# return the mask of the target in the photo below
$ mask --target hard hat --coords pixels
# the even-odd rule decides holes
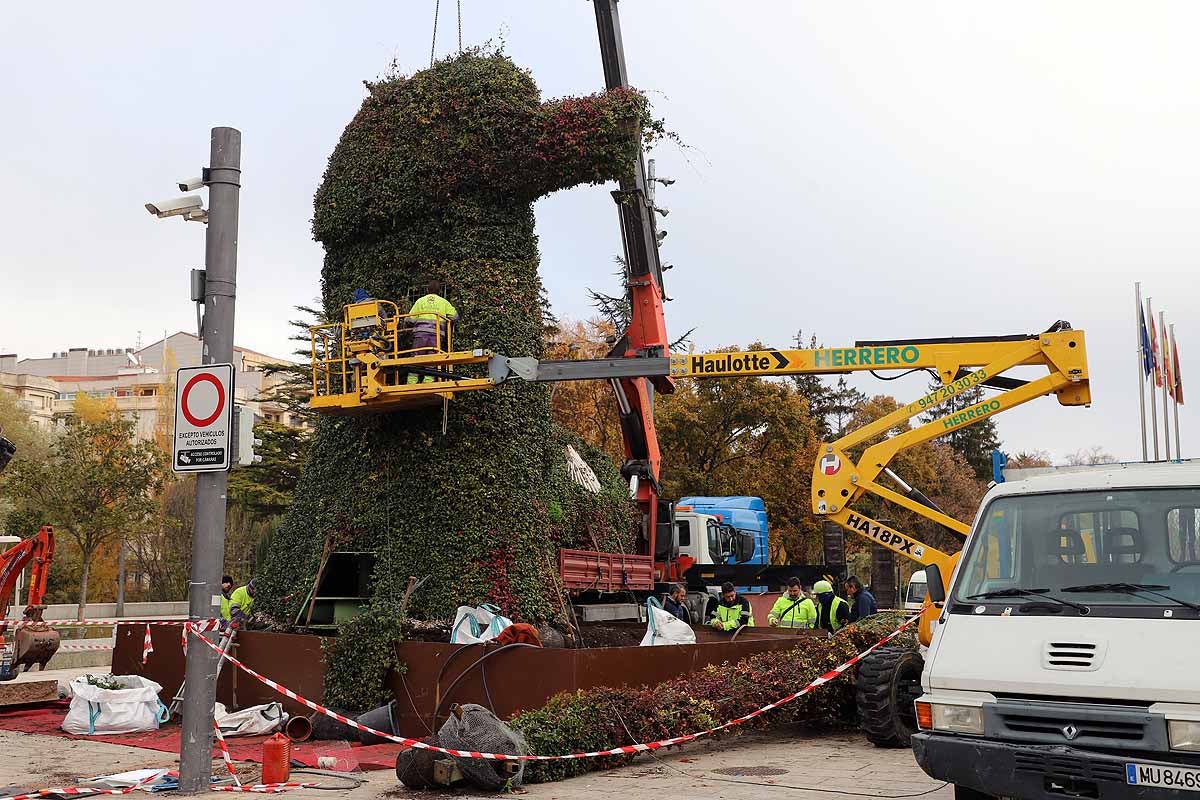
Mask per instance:
[[[833,587],[827,580],[820,580],[815,583],[813,587],[814,593],[819,594],[833,592]]]

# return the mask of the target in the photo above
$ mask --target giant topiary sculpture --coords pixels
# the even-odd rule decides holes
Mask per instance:
[[[500,54],[472,51],[410,76],[368,84],[369,95],[341,138],[315,199],[314,233],[327,250],[322,276],[324,312],[334,319],[358,287],[377,297],[401,299],[430,279],[442,280],[461,317],[455,331],[457,348],[483,347],[514,355],[541,355],[544,336],[532,201],[559,188],[611,180],[634,167],[639,139],[654,130],[643,95],[629,89],[543,103],[532,77]],[[261,605],[278,620],[293,620],[312,584],[327,533],[337,549],[375,552],[373,595],[378,602],[399,599],[409,575],[432,575],[408,607],[419,616],[449,616],[459,603],[490,600],[514,617],[542,620],[559,612],[556,550],[571,544],[630,552],[636,535],[635,514],[618,473],[603,455],[574,444],[594,469],[604,489],[595,495],[571,482],[566,466],[567,435],[551,422],[547,387],[520,383],[459,396],[452,404],[445,435],[440,408],[321,420],[293,506],[259,572]]]

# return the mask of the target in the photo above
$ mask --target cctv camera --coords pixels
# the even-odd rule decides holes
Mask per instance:
[[[179,215],[184,215],[191,211],[201,208],[203,199],[198,195],[188,195],[158,202],[145,204],[146,211],[161,218]]]
[[[204,178],[198,176],[182,181],[177,184],[181,192],[182,191],[194,191],[203,188],[204,184]]]

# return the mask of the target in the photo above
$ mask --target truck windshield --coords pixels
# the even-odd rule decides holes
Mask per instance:
[[[1143,608],[1149,616],[1164,616],[1163,609],[1200,602],[1200,488],[1134,489],[1007,496],[995,499],[985,509],[980,526],[967,545],[954,597],[957,603],[1017,605],[1010,596],[979,599],[979,595],[1011,589],[1033,590],[1089,606],[1093,615],[1125,615]],[[1140,586],[1153,591],[1135,591],[1129,586]],[[1194,608],[1179,616],[1195,617]]]

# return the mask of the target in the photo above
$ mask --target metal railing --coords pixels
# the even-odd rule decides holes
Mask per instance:
[[[369,351],[383,360],[398,360],[451,352],[453,345],[453,320],[443,315],[431,312],[400,314],[395,304],[388,301],[376,301],[379,311],[374,317],[366,316],[351,317],[348,308],[343,321],[310,327],[311,385],[313,396],[326,396],[359,392],[364,377],[359,355]],[[415,346],[414,336],[420,325],[432,325],[434,329],[434,345]]]

